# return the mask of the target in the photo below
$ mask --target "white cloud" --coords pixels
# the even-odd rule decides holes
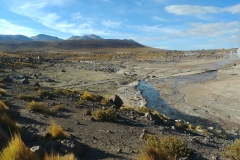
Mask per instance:
[[[112,28],[116,28],[120,27],[121,23],[122,22],[117,22],[109,20],[104,20],[104,22],[103,20],[101,24],[105,26],[105,27]]]
[[[192,15],[192,14],[196,15],[200,15],[208,13],[217,13],[221,11],[221,9],[216,7],[206,6],[199,6],[183,5],[169,5],[171,6],[166,6],[165,9],[168,13],[172,13],[178,15]]]
[[[223,10],[230,12],[233,14],[235,14],[240,13],[240,4],[236,5],[230,7],[227,7],[224,9]]]
[[[164,27],[161,25],[154,25],[152,26],[144,25],[142,26],[137,26],[138,29],[143,31],[146,32],[157,34],[176,34],[180,32],[180,30],[175,28],[174,26],[174,28],[169,26]]]
[[[236,21],[232,22],[225,23],[223,22],[215,23],[210,23],[206,24],[202,23],[193,23],[189,25],[192,27],[192,28],[178,34],[180,36],[190,36],[207,37],[217,37],[225,35],[233,35],[238,33],[239,31],[240,22]]]
[[[172,13],[178,15],[201,15],[209,13],[213,13],[215,14],[223,12],[229,12],[233,14],[240,13],[240,4],[229,7],[221,8],[220,8],[212,6],[202,6],[194,5],[196,6],[190,5],[174,5],[166,6],[165,9],[168,13]]]
[[[41,2],[34,0],[31,1],[27,0],[20,1],[16,0],[9,0],[13,3],[10,3],[10,7],[11,11],[20,15],[28,17],[35,21],[40,23],[52,29],[66,33],[74,34],[75,35],[90,34],[109,35],[110,31],[96,29],[91,23],[91,20],[87,20],[87,18],[83,18],[85,19],[80,23],[74,23],[68,21],[70,20],[63,19],[63,17],[59,14],[54,12],[50,12],[46,9],[50,6],[59,7],[64,7],[64,3],[65,5],[69,3],[70,3],[75,0],[41,0]],[[106,26],[111,27],[116,27],[120,25],[120,22],[105,21],[102,23]],[[77,19],[81,18],[81,14],[82,13],[78,12],[73,15],[69,15],[74,19],[78,18]]]
[[[167,22],[168,20],[167,19],[159,17],[155,15],[151,17],[153,20]]]
[[[81,19],[82,17],[81,13],[79,12],[77,12],[73,14],[72,15],[73,20]]]
[[[37,30],[36,32],[34,29],[26,27],[19,25],[14,24],[4,19],[0,19],[0,34],[9,35],[15,35],[20,34],[28,36],[32,36],[37,34]]]

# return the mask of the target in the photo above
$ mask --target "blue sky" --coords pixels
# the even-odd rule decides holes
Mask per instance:
[[[226,48],[239,47],[240,38],[240,2],[236,0],[194,0],[104,0],[0,0],[0,34],[22,34],[30,37],[39,34],[46,34],[66,39],[74,35],[95,34],[107,39],[132,39],[142,44],[153,47],[165,49],[176,49],[180,50],[199,49],[205,49]]]

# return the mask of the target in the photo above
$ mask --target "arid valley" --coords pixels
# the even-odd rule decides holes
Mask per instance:
[[[191,51],[163,50],[143,46],[139,47],[116,47],[110,48],[106,47],[65,49],[54,48],[43,48],[29,49],[25,47],[9,50],[2,43],[0,55],[0,71],[1,87],[5,92],[0,98],[7,106],[11,116],[21,127],[21,136],[27,147],[40,146],[47,151],[54,149],[58,152],[63,153],[74,152],[79,159],[138,159],[140,153],[147,142],[145,136],[149,134],[158,136],[171,135],[180,138],[191,150],[191,154],[184,159],[217,159],[224,159],[222,153],[227,145],[231,144],[235,138],[239,138],[240,100],[240,62],[236,49],[197,50]],[[46,132],[52,120],[62,127],[69,135],[68,140],[47,140],[49,136]],[[104,110],[113,110],[116,114],[116,120],[111,122],[98,120],[92,113],[97,109]],[[42,103],[47,109],[43,111],[27,109],[28,104],[32,102]],[[1,126],[1,132],[4,138],[9,139],[8,135]],[[157,111],[161,118],[156,118],[156,114],[152,114],[148,108]],[[124,103],[114,101],[114,94]],[[54,110],[54,107],[60,105],[64,110]],[[112,99],[111,104],[103,103],[103,98],[107,101]],[[93,99],[84,97],[87,93]],[[145,108],[147,112],[142,112],[140,108]],[[102,101],[98,101],[99,96]]]

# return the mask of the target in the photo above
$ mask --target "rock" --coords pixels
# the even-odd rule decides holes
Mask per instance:
[[[122,152],[122,149],[118,149],[117,152],[119,154],[123,153]]]
[[[77,125],[81,125],[80,124],[79,120],[78,122],[76,122]]]
[[[29,84],[29,80],[26,78],[19,80],[19,83],[22,84]]]
[[[153,116],[154,118],[153,114],[152,114],[148,112],[144,114],[146,115],[144,117],[151,121],[154,120]]]
[[[60,71],[63,72],[67,72],[64,70]]]
[[[140,137],[138,138],[143,139],[144,139],[145,133],[141,133]]]
[[[90,117],[89,121],[90,120],[91,121],[95,121],[95,118],[94,117]]]
[[[172,131],[173,130],[176,130],[176,127],[175,126],[171,126]]]
[[[40,87],[40,85],[37,81],[34,85],[35,86]]]
[[[78,156],[80,156],[81,155],[83,151],[83,147],[82,147],[81,143],[80,143],[77,141],[73,139],[66,139],[61,141],[61,145],[58,151],[60,153],[64,154],[69,153],[73,153]]]
[[[136,120],[136,117],[134,116],[130,116],[130,119]]]
[[[215,155],[212,155],[212,160],[219,160],[219,157]]]
[[[145,129],[143,129],[143,133],[147,133],[148,131]]]
[[[30,150],[38,155],[38,156],[43,157],[45,153],[44,154],[44,150],[43,147],[39,146],[33,146]]]
[[[117,109],[120,109],[121,105],[122,107],[123,102],[121,98],[117,95],[114,95],[112,99],[113,103],[113,104],[117,106]]]

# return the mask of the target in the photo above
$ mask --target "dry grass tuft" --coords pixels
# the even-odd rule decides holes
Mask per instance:
[[[8,109],[8,108],[5,103],[1,100],[0,101],[0,113],[6,112]]]
[[[60,95],[69,95],[74,93],[78,93],[77,92],[68,88],[66,89],[55,89],[54,92],[55,94]]]
[[[18,99],[23,100],[29,100],[27,101],[36,100],[37,99],[36,95],[28,95],[20,94],[18,97]]]
[[[97,109],[99,110],[95,110],[92,114],[93,116],[96,120],[105,121],[112,122],[116,120],[117,116],[116,118],[116,112],[114,112],[114,111],[110,109],[105,110]]]
[[[144,106],[143,106],[139,108],[138,111],[139,112],[144,114],[148,112],[151,113],[153,112],[153,110]]]
[[[76,160],[76,159],[73,153],[65,155],[66,156],[60,156],[62,155],[58,154],[51,153],[50,155],[46,154],[44,158],[44,160]]]
[[[134,111],[135,109],[136,108],[132,106],[128,106],[124,105],[120,108],[120,110],[125,111]]]
[[[7,147],[0,153],[0,159],[3,160],[40,160],[40,158],[33,152],[28,148],[25,145],[21,139],[21,138],[19,134],[15,134],[12,138],[10,142],[9,142]]]
[[[0,95],[6,95],[6,90],[5,90],[2,88],[0,88]]]
[[[3,114],[1,114],[0,120],[4,128],[8,131],[9,135],[14,134],[12,133],[16,133],[20,131],[21,127],[14,121],[5,113]]]
[[[39,89],[37,93],[39,96],[44,97],[48,97],[46,96],[52,97],[53,95],[54,94],[48,91],[43,89]]]
[[[45,104],[44,103],[32,101],[33,102],[28,103],[28,106],[27,104],[26,109],[33,111],[39,111],[39,112],[43,111],[47,111],[47,108]]]
[[[58,125],[52,120],[49,128],[47,132],[47,135],[49,135],[49,138],[52,139],[64,139],[69,137],[69,135],[64,131],[62,127]]]
[[[104,98],[106,97],[102,98],[101,103],[101,105],[105,106],[109,106],[113,105],[113,103],[112,99],[108,98]]]
[[[52,108],[51,109],[50,111],[54,112],[58,111],[62,111],[66,109],[65,108],[64,106],[60,104],[61,105],[56,105]]]
[[[82,100],[85,100],[94,102],[101,101],[103,97],[99,95],[91,94],[87,92],[84,92],[81,97]]]
[[[159,138],[159,137],[155,135],[147,134],[145,138],[148,142],[148,146],[149,145],[156,148],[159,152],[164,154],[167,155],[168,159],[171,160],[176,160],[182,157],[188,157],[190,154],[191,150],[187,148],[183,141],[174,136],[166,136]]]
[[[226,150],[222,153],[223,157],[224,157],[231,160],[239,160],[240,158],[240,140],[238,139],[234,141],[234,143],[226,147]]]
[[[138,159],[141,160],[169,160],[166,154],[162,152],[155,147],[151,145],[147,145],[142,151]]]

